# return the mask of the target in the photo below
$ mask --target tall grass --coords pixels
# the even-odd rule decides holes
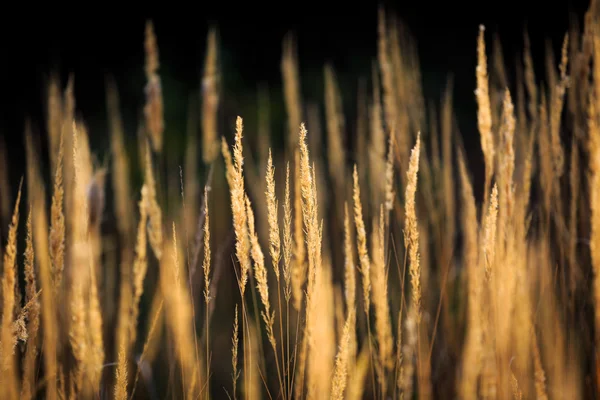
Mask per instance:
[[[260,87],[257,127],[245,125],[245,115],[228,116],[221,106],[222,93],[217,30],[209,30],[199,107],[191,107],[185,155],[174,155],[165,131],[159,50],[152,22],[145,26],[146,100],[135,152],[128,149],[116,82],[105,81],[111,164],[97,165],[85,121],[77,117],[72,75],[64,86],[54,74],[47,88],[47,149],[37,145],[29,122],[25,129],[26,171],[15,192],[5,172],[7,147],[0,141],[0,213],[9,235],[3,244],[0,335],[0,399],[117,398],[345,399],[476,398],[597,398],[600,391],[600,226],[600,17],[592,0],[581,30],[574,25],[565,34],[557,64],[550,47],[546,49],[545,78],[537,76],[527,31],[513,81],[497,37],[489,51],[490,36],[483,25],[473,33],[473,80],[479,138],[462,138],[457,127],[452,91],[463,90],[448,79],[439,104],[424,97],[415,43],[393,15],[380,8],[376,58],[368,80],[361,77],[355,114],[348,111],[333,64],[324,65],[322,100],[304,97],[294,36],[286,36],[282,45],[281,75],[287,122],[282,146],[275,146],[269,124],[271,95]],[[482,182],[472,178],[475,162],[483,162]],[[463,140],[478,140],[480,152],[468,152]],[[43,150],[48,152],[49,167],[44,166]],[[142,182],[133,178],[139,164]],[[171,162],[183,157],[185,168]]]

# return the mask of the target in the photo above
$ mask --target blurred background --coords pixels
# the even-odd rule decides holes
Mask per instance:
[[[158,42],[165,109],[167,148],[181,146],[191,100],[196,102],[201,80],[208,28],[213,25],[218,29],[221,87],[221,113],[233,131],[235,115],[242,115],[250,128],[256,117],[257,91],[261,86],[269,91],[272,139],[276,144],[285,125],[285,111],[282,95],[280,62],[283,36],[289,32],[294,33],[297,41],[303,97],[323,103],[323,65],[330,60],[337,73],[351,136],[360,77],[370,78],[372,62],[376,59],[377,9],[380,3],[400,18],[415,39],[421,64],[423,89],[426,99],[440,99],[448,77],[452,73],[458,126],[468,150],[477,150],[479,145],[474,100],[476,40],[479,24],[485,24],[489,52],[494,34],[499,36],[507,63],[516,63],[523,45],[523,28],[529,31],[535,67],[543,67],[544,48],[549,44],[558,55],[562,39],[570,21],[580,23],[589,1],[569,1],[550,4],[537,1],[469,2],[408,2],[391,0],[383,2],[370,1],[353,3],[286,2],[270,5],[236,5],[223,2],[177,6],[167,12],[155,7],[128,12],[91,7],[79,13],[65,9],[45,13],[5,15],[0,28],[0,97],[0,133],[9,148],[11,182],[14,187],[23,171],[23,131],[26,118],[31,119],[34,134],[45,133],[46,85],[50,73],[59,73],[64,86],[69,75],[73,73],[77,113],[88,125],[93,146],[102,154],[108,143],[105,84],[107,77],[112,77],[117,85],[126,132],[134,146],[136,131],[144,101],[144,24],[149,19],[153,20]],[[507,71],[510,78],[515,71]]]

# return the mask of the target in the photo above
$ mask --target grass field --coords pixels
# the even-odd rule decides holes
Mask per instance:
[[[425,98],[415,43],[394,16],[380,8],[376,59],[349,115],[333,64],[323,65],[324,97],[317,103],[304,100],[294,35],[286,36],[282,44],[281,73],[287,126],[283,132],[272,132],[268,94],[260,91],[254,115],[231,118],[222,114],[224,76],[220,72],[218,31],[208,31],[199,107],[190,110],[189,127],[181,155],[167,156],[160,54],[151,20],[145,30],[145,102],[134,149],[123,125],[118,87],[111,79],[105,83],[110,156],[102,156],[93,148],[88,126],[76,110],[73,75],[64,83],[54,76],[48,84],[45,135],[41,142],[28,122],[23,137],[27,157],[20,182],[9,184],[7,147],[0,142],[0,217],[9,230],[1,251],[0,398],[96,399],[179,398],[279,399],[600,398],[600,173],[600,10],[594,0],[579,27],[566,25],[563,46],[556,55],[548,47],[544,66],[534,64],[527,32],[524,36],[515,74],[483,25],[473,35],[475,93],[479,151],[472,155],[457,127],[453,92],[473,89],[448,84],[439,88],[439,100]]]

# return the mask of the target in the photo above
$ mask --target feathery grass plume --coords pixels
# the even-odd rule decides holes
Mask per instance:
[[[33,233],[33,241],[38,267],[38,276],[40,280],[41,299],[42,339],[42,348],[44,364],[44,379],[47,384],[45,393],[47,399],[53,400],[57,399],[57,379],[59,368],[57,357],[57,347],[62,344],[58,331],[56,307],[56,300],[53,294],[54,285],[52,281],[48,239],[48,225],[45,201],[46,197],[41,176],[31,142],[31,138],[27,139],[28,135],[26,135],[27,167],[27,176],[28,196],[31,204]]]
[[[495,398],[498,394],[498,371],[496,346],[494,346],[496,334],[495,330],[496,326],[489,326],[497,322],[496,318],[498,298],[496,288],[496,282],[500,281],[495,277],[496,263],[496,241],[498,206],[498,184],[495,183],[492,190],[487,212],[485,216],[482,249],[483,247],[483,259],[485,275],[484,285],[486,298],[482,303],[483,310],[481,314],[483,331],[482,332],[482,364],[480,390],[480,395],[485,398]]]
[[[112,186],[114,193],[114,202],[117,226],[123,238],[127,243],[131,243],[131,236],[133,233],[134,222],[132,217],[134,214],[131,199],[130,176],[129,162],[124,141],[124,129],[120,109],[118,92],[116,84],[113,79],[109,79],[106,84],[107,100],[106,98],[107,110],[110,126],[110,139],[112,154]]]
[[[147,131],[151,139],[152,147],[155,152],[162,152],[164,126],[163,115],[163,107],[162,90],[160,77],[157,73],[159,66],[159,53],[153,23],[148,20],[145,27],[145,40],[144,44],[146,60],[145,69],[147,82],[145,88],[146,102],[144,109],[145,122]]]
[[[316,309],[321,294],[324,289],[320,286],[323,281],[319,279],[323,273],[322,254],[322,225],[319,225],[315,169],[310,167],[309,152],[306,140],[307,131],[303,122],[300,126],[299,144],[300,158],[300,181],[302,200],[302,214],[306,235],[308,262],[306,301],[306,334],[308,350],[308,397],[316,390],[322,389],[320,377],[318,372],[323,365],[316,365],[318,354],[313,354],[316,349],[316,329],[320,328],[319,321],[323,318],[327,318],[326,308]]]
[[[33,397],[35,382],[35,373],[36,360],[38,353],[38,334],[40,323],[40,305],[37,292],[36,275],[34,261],[34,250],[32,224],[32,209],[30,204],[26,228],[27,226],[26,248],[24,253],[25,261],[24,265],[26,288],[26,298],[27,304],[31,304],[28,313],[28,323],[27,327],[28,335],[27,346],[23,368],[23,377],[21,387],[20,398],[28,400]]]
[[[420,152],[420,132],[418,132],[416,143],[411,152],[407,174],[407,183],[405,193],[405,223],[404,242],[408,252],[409,268],[409,272],[411,279],[411,290],[412,298],[406,322],[408,341],[405,347],[407,358],[407,365],[403,365],[406,375],[405,381],[403,385],[403,392],[412,393],[412,384],[408,384],[408,380],[412,380],[412,354],[417,354],[417,360],[419,388],[423,379],[421,364],[421,352],[418,347],[422,315],[421,272],[419,248],[419,232],[416,212],[415,197],[417,186]]]
[[[64,152],[63,133],[61,132],[58,150],[58,155],[56,159],[56,164],[53,194],[52,198],[50,231],[49,235],[50,253],[50,257],[52,264],[52,271],[54,286],[54,296],[58,298],[58,292],[61,286],[65,262],[64,254],[65,248],[65,218],[63,212],[63,201],[64,191],[62,179],[63,169],[63,156]]]
[[[114,79],[108,79],[106,83],[107,96],[106,100],[107,110],[110,125],[111,147],[113,156],[112,163],[112,180],[113,200],[118,229],[121,240],[132,246],[134,223],[133,217],[134,213],[131,198],[129,163],[124,141],[124,129],[120,109],[118,91]],[[116,347],[117,367],[115,371],[115,398],[121,400],[127,399],[128,369],[128,358],[130,347],[130,342],[135,342],[135,335],[132,341],[130,331],[132,327],[137,325],[137,313],[135,323],[132,324],[133,291],[134,291],[132,274],[134,258],[134,250],[130,247],[121,251],[121,258],[119,262],[121,268],[120,275],[120,288],[119,303],[117,310]],[[142,229],[145,235],[145,221]]]
[[[146,161],[145,166],[145,184],[147,192],[147,204],[146,204],[148,215],[147,233],[149,242],[156,257],[159,261],[162,259],[163,230],[162,223],[162,212],[157,197],[156,183],[152,169],[151,152],[150,147],[146,141],[145,152]]]
[[[407,172],[407,183],[405,197],[405,244],[409,251],[410,272],[413,304],[417,325],[419,325],[421,320],[421,294],[420,277],[421,269],[419,263],[419,233],[417,223],[417,218],[415,204],[415,197],[417,186],[417,176],[419,168],[420,142],[420,131],[417,136],[417,141],[411,152],[408,171]]]
[[[257,282],[257,288],[259,292],[261,300],[265,309],[261,314],[265,323],[268,339],[275,352],[276,352],[276,342],[273,330],[274,317],[275,313],[271,313],[268,287],[267,272],[264,262],[264,256],[260,247],[255,229],[254,213],[253,212],[250,201],[247,196],[245,198],[247,214],[248,227],[251,246],[251,255],[254,262],[254,275]]]
[[[282,314],[280,275],[280,268],[279,264],[281,256],[281,244],[279,228],[278,210],[278,202],[276,196],[274,170],[271,150],[269,148],[266,175],[266,189],[267,216],[269,227],[269,232],[270,254],[272,261],[273,270],[274,270],[277,282],[277,288],[278,308]],[[282,363],[286,364],[283,342],[283,327],[282,316],[279,319],[280,334]]]
[[[236,272],[237,281],[241,296],[243,300],[248,277],[248,273],[250,269],[250,252],[251,248],[248,230],[247,214],[244,196],[245,196],[243,169],[243,163],[242,146],[241,142],[243,131],[243,120],[238,116],[236,120],[236,130],[234,148],[234,164],[232,161],[232,157],[224,137],[222,137],[221,149],[225,164],[226,170],[226,178],[229,188],[234,231],[236,239],[235,244],[236,256],[240,266],[239,276]],[[248,361],[252,354],[251,348],[249,348],[246,339],[248,336],[244,333],[242,337],[243,342],[244,362],[243,368],[244,390],[248,391],[253,387],[252,382],[252,369],[247,368]],[[247,321],[244,303],[242,300],[242,325],[244,332],[247,332]]]
[[[132,266],[134,257],[134,253],[133,249],[122,249],[120,263],[121,270],[120,277],[119,302],[117,308],[115,341],[116,365],[114,380],[114,391],[116,399],[127,399],[127,388],[129,377],[128,371],[130,334],[132,313],[133,295],[133,289]]]
[[[511,386],[513,397],[513,399],[518,400],[522,400],[523,396],[523,394],[519,386],[517,377],[516,377],[512,371],[511,372]]]
[[[89,346],[86,309],[88,305],[86,301],[86,293],[90,279],[89,272],[90,253],[88,237],[87,201],[84,192],[82,172],[85,163],[81,156],[81,150],[79,146],[79,133],[75,122],[73,120],[73,152],[72,156],[73,166],[73,210],[71,214],[73,222],[72,243],[70,247],[70,257],[72,264],[70,268],[70,282],[69,305],[70,309],[69,340],[75,360],[75,365],[71,373],[71,377],[73,384],[73,390],[72,395],[83,396],[90,395],[90,382],[86,377],[89,372],[88,355],[92,350]]]
[[[481,309],[483,278],[478,262],[478,238],[479,226],[477,218],[477,210],[471,182],[467,170],[463,154],[459,153],[458,160],[461,185],[462,213],[462,221],[464,240],[464,248],[463,261],[466,269],[467,277],[468,302],[467,307],[467,330],[466,343],[463,351],[462,374],[460,385],[460,394],[465,398],[475,397],[476,393],[477,379],[480,373],[481,353]]]
[[[99,245],[99,213],[94,219],[92,210],[98,207],[97,198],[85,194],[84,182],[90,182],[91,172],[90,153],[87,132],[83,125],[73,122],[73,126],[74,206],[73,214],[74,220],[73,242],[71,248],[71,259],[73,263],[70,270],[73,288],[70,301],[71,309],[71,316],[73,323],[70,333],[70,341],[78,363],[76,373],[76,385],[77,393],[81,395],[89,395],[99,392],[102,367],[104,360],[104,348],[102,334],[102,317],[99,304],[95,266],[100,263]]]
[[[502,186],[500,192],[500,208],[503,215],[501,225],[501,229],[506,232],[506,225],[509,221],[513,213],[514,203],[514,190],[513,175],[515,167],[515,156],[513,142],[515,127],[514,108],[509,90],[506,89],[503,102],[503,116],[500,131],[500,150],[498,160],[498,174],[500,183]],[[503,241],[505,233],[501,233]]]
[[[490,308],[495,320],[492,324],[495,339],[491,339],[496,347],[496,363],[510,363],[510,356],[514,353],[521,354],[523,358],[527,358],[529,353],[528,334],[521,334],[521,329],[515,327],[528,323],[529,318],[528,311],[528,296],[525,290],[526,272],[524,263],[520,263],[518,255],[526,251],[519,246],[526,240],[525,231],[520,229],[522,225],[515,219],[514,180],[513,175],[515,168],[515,156],[513,142],[516,124],[510,91],[506,89],[504,95],[502,115],[499,130],[499,147],[502,151],[498,153],[498,204],[496,258],[497,264],[491,268],[496,276],[490,287]],[[512,378],[510,374],[499,369],[499,375],[497,384],[500,396],[510,384]],[[513,365],[517,374],[526,363],[519,358]],[[516,238],[522,236],[522,241]],[[518,325],[520,319],[524,320]],[[515,337],[511,338],[514,333]]]
[[[266,170],[267,159],[264,160],[264,165],[260,164],[260,159],[257,163],[251,151],[247,151],[244,155],[245,164],[250,166],[244,169],[245,179],[247,183],[245,186],[246,192],[253,198],[262,198],[267,190],[265,181],[259,171]],[[268,208],[265,201],[260,201],[255,203],[256,213],[258,220],[268,220]],[[269,241],[269,228],[268,224],[259,224],[258,229],[258,233],[260,241]]]
[[[287,303],[290,300],[292,291],[291,286],[291,281],[292,273],[291,264],[293,248],[292,223],[292,209],[290,197],[290,174],[289,161],[286,166],[286,180],[285,185],[284,210],[283,249],[284,259],[283,272],[285,284],[284,294]]]
[[[375,332],[377,337],[378,347],[378,352],[375,364],[375,368],[382,396],[385,396],[385,391],[387,387],[387,383],[385,373],[386,368],[391,367],[391,354],[393,343],[391,339],[391,328],[389,325],[389,316],[386,316],[384,308],[387,308],[387,289],[385,267],[385,262],[384,237],[382,228],[383,222],[383,205],[380,205],[380,211],[381,221],[375,216],[373,216],[371,235],[371,253],[373,257],[371,265],[371,275],[373,304],[375,308]]]
[[[484,228],[484,234],[482,246],[483,246],[484,262],[484,267],[486,278],[489,282],[493,273],[493,267],[495,262],[496,248],[497,214],[498,216],[498,188],[496,183],[492,189],[490,202],[488,208],[485,219]]]
[[[295,157],[294,168],[294,241],[292,273],[292,291],[294,308],[300,312],[303,296],[303,291],[302,289],[306,279],[306,252],[303,225],[302,194],[300,160],[300,153],[297,149],[294,153]]]
[[[148,209],[149,205],[147,181],[141,188],[141,198],[138,204],[140,212],[140,219],[138,223],[136,244],[135,251],[135,257],[132,270],[133,274],[132,284],[133,300],[131,306],[131,316],[129,328],[129,345],[131,346],[135,343],[137,335],[137,326],[140,300],[143,293],[144,287],[143,283],[145,279],[148,266],[147,253],[147,236],[146,232],[148,220]]]
[[[477,117],[482,149],[484,155],[485,165],[485,197],[486,199],[494,169],[494,160],[495,154],[493,133],[492,132],[492,113],[490,104],[488,75],[484,33],[486,27],[479,25],[479,34],[477,42],[477,66],[476,70],[477,88],[475,92],[478,108]]]
[[[267,192],[266,193],[267,200],[269,229],[270,253],[272,260],[273,267],[278,284],[280,279],[280,271],[279,264],[281,252],[281,247],[278,220],[278,211],[277,213],[278,204],[275,191],[275,182],[273,162],[271,152],[269,148],[267,168],[266,179]]]
[[[217,33],[215,29],[211,28],[208,34],[204,73],[201,90],[202,96],[202,121],[203,155],[203,161],[207,164],[211,163],[218,155],[218,151],[217,114],[219,102],[219,95],[218,91],[219,77],[217,69]]]
[[[298,138],[296,135],[297,130],[301,123],[302,117],[302,96],[301,92],[298,62],[296,52],[296,46],[294,38],[291,34],[287,34],[284,38],[282,48],[281,70],[283,77],[283,90],[285,99],[285,103],[287,115],[288,129],[288,148],[292,155],[296,150],[298,143]]]
[[[22,183],[22,178],[21,180],[14,207],[3,259],[2,292],[2,305],[1,346],[2,376],[0,380],[2,388],[3,398],[10,399],[16,399],[18,391],[18,383],[16,371],[16,360],[14,356],[14,345],[16,341],[13,330],[13,312],[15,305],[15,300],[16,268],[15,268],[17,252],[17,233],[19,222],[19,209],[21,197]]]
[[[117,311],[116,331],[115,335],[117,366],[115,372],[114,383],[115,389],[115,397],[123,398],[127,398],[127,388],[129,376],[128,371],[129,339],[130,341],[129,332],[131,325],[131,311],[133,299],[133,290],[131,268],[132,263],[133,251],[123,250],[120,263],[121,268],[119,301]]]
[[[290,196],[290,168],[289,161],[286,165],[286,175],[284,201],[283,209],[284,213],[283,242],[283,256],[284,262],[283,269],[284,283],[285,281],[284,292],[284,296],[286,304],[286,333],[287,355],[287,360],[284,360],[285,366],[287,370],[286,374],[288,378],[288,395],[291,396],[292,391],[293,373],[289,371],[292,366],[290,362],[292,356],[290,348],[290,307],[289,305],[292,294],[292,258],[293,248],[292,215],[292,208]]]
[[[211,299],[210,294],[210,273],[211,261],[210,238],[210,224],[209,219],[208,196],[207,188],[205,187],[204,195],[205,205],[204,209],[205,211],[204,236],[204,254],[203,267],[205,287],[204,291],[204,295],[206,306],[205,318],[206,332],[206,376],[210,376],[210,360],[209,337],[209,304]],[[208,394],[209,392],[209,380],[207,380],[207,386],[206,388]]]
[[[332,65],[327,64],[324,71],[325,81],[325,107],[327,123],[328,158],[329,162],[329,172],[334,181],[338,191],[342,191],[345,177],[345,156],[343,135],[344,129],[344,124],[343,111],[340,99],[339,89],[337,85],[335,73]]]
[[[12,336],[13,340],[13,349],[16,348],[19,341],[26,343],[28,337],[26,324],[25,322],[28,316],[28,310],[30,305],[28,304],[23,305],[23,296],[21,290],[21,285],[19,281],[19,274],[16,270],[15,277],[15,283],[13,288],[14,294],[14,306],[12,312],[12,328],[13,332]],[[14,361],[18,361],[16,357]]]
[[[369,316],[371,283],[370,282],[370,262],[367,247],[367,240],[365,227],[363,217],[360,195],[360,188],[358,178],[357,166],[355,164],[353,173],[354,187],[353,191],[354,211],[354,217],[356,229],[357,245],[359,263],[360,267],[359,268],[362,278],[364,309],[366,315]]]
[[[250,250],[251,256],[254,262],[254,275],[261,300],[265,309],[261,314],[264,321],[268,339],[274,352],[277,365],[277,370],[281,393],[285,394],[277,353],[277,348],[275,336],[273,330],[273,325],[275,317],[275,312],[270,312],[270,303],[268,289],[267,271],[264,262],[264,255],[260,246],[255,229],[254,215],[249,198],[246,194],[245,198],[248,233],[250,240]]]
[[[364,223],[360,194],[360,189],[358,177],[357,167],[355,163],[353,174],[353,190],[354,216],[356,231],[357,248],[359,263],[359,272],[361,272],[363,293],[363,304],[367,322],[368,331],[369,357],[373,357],[371,346],[370,310],[370,300],[371,284],[370,271],[371,265],[368,252],[366,231]],[[371,379],[374,391],[375,389],[374,374],[373,369],[375,366],[371,359]]]
[[[88,305],[87,322],[90,347],[87,357],[88,357],[90,381],[92,386],[92,390],[96,393],[100,392],[100,385],[102,374],[102,370],[105,357],[104,350],[102,322],[102,314],[99,301],[94,260],[90,258],[90,290],[88,296]]]
[[[351,310],[354,310],[354,317],[351,322],[350,330],[354,334],[351,334],[349,343],[348,368],[353,365],[356,359],[357,351],[357,340],[355,335],[356,325],[356,266],[354,262],[353,251],[350,214],[348,210],[348,203],[344,201],[344,295],[346,303],[346,309],[348,314]]]
[[[344,259],[345,263],[344,268],[344,285],[347,310],[355,309],[356,297],[356,281],[355,268],[353,256],[353,252],[350,217],[348,210],[348,204],[346,201],[344,207],[344,213],[345,217],[344,222]]]
[[[239,333],[238,314],[238,307],[236,303],[235,309],[233,329],[232,344],[232,381],[233,387],[232,394],[234,400],[237,398],[237,381],[239,377],[240,373],[237,368],[238,358]]]
[[[205,285],[204,294],[205,300],[207,305],[211,299],[209,290],[210,286],[210,273],[211,261],[210,238],[210,229],[208,201],[208,192],[206,187],[204,192],[205,206],[205,212],[206,214],[204,226],[204,255],[203,268]]]
[[[239,284],[242,295],[244,294],[250,267],[250,252],[251,248],[250,239],[247,222],[247,213],[245,201],[245,194],[243,168],[244,161],[242,151],[243,122],[242,118],[238,116],[236,120],[236,125],[235,142],[233,148],[233,167],[231,170],[227,164],[227,173],[230,187],[231,203],[234,229],[236,237],[236,253],[240,266],[240,271]],[[229,153],[223,151],[226,163],[229,164],[225,155]]]
[[[128,378],[127,373],[126,346],[125,342],[121,341],[119,344],[118,356],[117,367],[115,374],[115,400],[127,400],[127,382]]]
[[[354,325],[353,319],[355,318],[355,309],[349,309],[348,315],[345,322],[339,346],[338,354],[336,355],[334,375],[333,376],[332,389],[330,399],[335,400],[341,400],[345,398],[344,395],[347,383],[348,372],[350,368],[351,342],[351,338],[354,334],[352,328]]]
[[[229,149],[226,140],[222,135],[221,140],[221,151],[224,159],[225,165],[225,173],[227,182],[230,187],[233,185],[235,175],[235,171],[233,166],[231,153]]]
[[[380,205],[379,222],[375,216],[374,221],[372,235],[372,253],[371,278],[372,282],[373,302],[375,310],[377,339],[379,347],[378,362],[379,378],[383,396],[386,388],[385,370],[390,370],[393,366],[393,341],[389,311],[388,297],[387,276],[385,256],[385,235],[384,206]]]

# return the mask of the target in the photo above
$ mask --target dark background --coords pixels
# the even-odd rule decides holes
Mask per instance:
[[[105,77],[110,74],[116,79],[121,99],[121,109],[127,133],[133,141],[144,100],[144,24],[149,17],[153,20],[159,48],[164,95],[167,142],[184,135],[190,94],[197,93],[202,72],[208,25],[215,25],[219,32],[219,46],[223,92],[220,109],[246,117],[255,116],[257,86],[267,84],[271,93],[272,118],[281,122],[272,126],[274,138],[284,130],[285,113],[282,96],[280,66],[282,38],[289,31],[297,36],[303,99],[322,102],[323,63],[331,61],[337,72],[348,120],[352,121],[359,76],[370,78],[371,61],[376,57],[378,1],[361,3],[280,2],[275,5],[248,3],[190,3],[186,6],[166,3],[156,8],[121,4],[118,8],[90,6],[76,11],[67,9],[31,14],[5,12],[0,29],[0,132],[9,147],[11,184],[14,188],[24,171],[22,134],[26,118],[31,118],[35,133],[45,135],[45,91],[49,72],[58,71],[65,85],[69,73],[74,73],[76,108],[89,127],[92,144],[100,154],[108,151],[106,115]],[[424,1],[388,1],[381,3],[405,23],[416,38],[421,62],[423,84],[426,100],[438,100],[442,94],[449,72],[454,76],[454,107],[467,149],[479,147],[474,96],[476,41],[479,24],[485,24],[489,56],[493,34],[500,34],[506,63],[514,66],[522,48],[524,27],[529,31],[536,68],[544,68],[544,48],[546,39],[551,40],[555,54],[559,56],[561,41],[571,18],[576,18],[581,26],[588,1],[550,3],[519,1],[485,2],[446,2],[438,4]],[[545,76],[542,70],[537,72],[538,79]]]

